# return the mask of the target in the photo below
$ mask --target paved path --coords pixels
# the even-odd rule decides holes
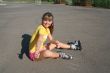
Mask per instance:
[[[7,5],[0,6],[0,59],[0,73],[110,73],[110,24],[110,9],[92,8],[76,7],[72,6],[58,5],[41,5],[21,4],[17,4],[9,5],[11,4]],[[60,50],[71,54],[74,56],[73,60],[69,60],[55,59],[57,60],[49,59],[38,62],[31,62],[25,54],[24,55],[23,59],[21,60],[18,58],[17,53],[19,53],[23,45],[23,40],[27,37],[23,38],[22,39],[22,35],[31,35],[34,30],[35,30],[36,26],[40,23],[42,14],[46,12],[50,11],[54,14],[55,18],[55,28],[54,37],[59,40],[63,42],[67,42],[69,40],[80,39],[82,42],[83,50],[80,52],[81,51],[64,50]]]

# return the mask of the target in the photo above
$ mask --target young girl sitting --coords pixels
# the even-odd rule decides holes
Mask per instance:
[[[52,50],[56,48],[68,49],[77,50],[81,50],[81,46],[80,41],[73,42],[75,43],[70,42],[67,44],[62,43],[57,40],[54,40],[53,36],[52,38],[52,34],[54,29],[54,18],[52,14],[53,13],[47,12],[42,16],[42,22],[37,28],[33,34],[30,41],[29,48],[29,56],[32,61],[39,60],[39,59],[52,58],[56,59],[57,58],[68,59],[72,59],[72,56],[71,55],[67,55],[67,54],[61,52],[59,53],[51,51]],[[47,38],[49,39],[50,43],[46,44],[45,43],[46,39],[47,40]]]

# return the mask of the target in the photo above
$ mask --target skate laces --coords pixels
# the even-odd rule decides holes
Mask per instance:
[[[72,59],[72,56],[70,55],[65,54],[67,53],[59,53],[61,58],[64,59]]]

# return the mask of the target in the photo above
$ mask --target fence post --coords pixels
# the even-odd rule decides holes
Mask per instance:
[[[41,5],[41,0],[35,0],[35,4],[40,5]]]

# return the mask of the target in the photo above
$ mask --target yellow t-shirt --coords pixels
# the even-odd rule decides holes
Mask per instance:
[[[36,51],[37,47],[38,46],[36,46],[39,34],[44,35],[43,39],[41,40],[43,40],[43,44],[42,43],[41,48],[45,47],[42,45],[44,44],[47,38],[47,37],[50,33],[50,32],[49,28],[44,28],[43,25],[39,25],[38,27],[33,34],[30,41],[29,48],[30,52],[32,53]]]

